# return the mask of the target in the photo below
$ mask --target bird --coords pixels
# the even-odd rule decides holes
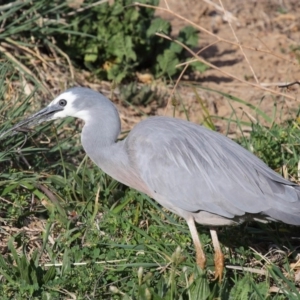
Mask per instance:
[[[224,265],[224,257],[216,231],[218,226],[236,225],[249,220],[254,220],[263,222],[274,221],[300,226],[300,186],[283,178],[252,153],[224,135],[197,124],[182,119],[164,116],[149,117],[135,125],[125,139],[118,140],[121,130],[121,122],[116,106],[107,98],[97,91],[83,87],[73,87],[60,94],[47,106],[31,116],[18,123],[0,135],[0,139],[9,133],[16,134],[23,126],[33,126],[43,122],[68,117],[74,117],[84,120],[81,135],[81,143],[88,156],[100,169],[121,183],[145,194],[154,199],[161,205],[184,219],[188,225],[195,248],[197,265],[204,270],[206,265],[206,258],[196,225],[198,223],[209,227],[214,251],[215,279],[222,280]]]

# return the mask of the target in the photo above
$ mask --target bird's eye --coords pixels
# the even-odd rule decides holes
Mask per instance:
[[[62,100],[59,100],[58,104],[63,107],[67,105],[67,101],[64,99],[60,99]]]

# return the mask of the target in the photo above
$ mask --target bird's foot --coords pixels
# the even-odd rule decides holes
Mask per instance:
[[[215,275],[214,280],[220,279],[219,280],[220,283],[221,281],[223,276],[224,264],[224,256],[222,252],[215,252],[214,260],[215,266]]]

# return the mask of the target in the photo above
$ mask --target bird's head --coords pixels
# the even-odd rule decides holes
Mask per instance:
[[[34,114],[18,123],[8,130],[0,135],[0,138],[10,132],[17,132],[19,128],[37,125],[43,122],[68,117],[73,117],[82,119],[87,123],[91,119],[95,120],[95,112],[99,116],[112,112],[113,115],[117,115],[117,111],[113,104],[105,97],[101,94],[88,88],[79,87],[75,87],[65,91],[57,97],[46,107]]]
[[[47,107],[43,109],[35,115],[43,117],[41,121],[48,120],[54,120],[67,117],[73,117],[81,119],[87,122],[94,111],[102,108],[102,110],[107,108],[107,106],[112,106],[111,102],[101,94],[95,91],[88,88],[74,87],[64,92],[54,99]]]

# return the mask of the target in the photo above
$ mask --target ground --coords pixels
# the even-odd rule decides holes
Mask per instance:
[[[180,19],[175,15],[165,10],[156,10],[158,15],[171,21],[173,28],[172,33],[175,37],[179,29],[186,25],[190,21],[199,26],[200,32],[199,50],[204,49],[199,56],[214,65],[217,69],[211,68],[202,74],[198,74],[193,80],[194,87],[198,85],[230,94],[257,106],[269,116],[273,115],[275,100],[278,108],[276,120],[294,117],[299,104],[298,85],[288,88],[280,88],[276,85],[283,83],[298,81],[300,77],[299,59],[300,51],[294,49],[299,48],[300,32],[300,22],[297,17],[300,12],[300,7],[297,0],[283,1],[252,1],[222,0],[223,8],[232,14],[231,22],[232,28],[223,17],[224,13],[208,1],[188,0],[190,1],[164,0],[160,3],[160,8],[166,8],[168,4],[170,10],[187,19]],[[224,97],[216,93],[197,88],[198,93],[212,115],[228,118],[232,115],[233,108],[239,116],[249,121],[249,117],[242,112],[254,113],[245,106],[233,101],[229,101]],[[200,123],[203,119],[203,110],[196,98],[194,88],[187,86],[189,77],[184,77],[176,91],[180,96],[188,109],[190,120]],[[132,126],[136,119],[136,112],[125,111],[121,108],[125,128]],[[160,115],[172,115],[174,108],[170,104],[166,107],[157,108],[154,113]],[[223,133],[226,129],[226,122],[217,120],[218,129]],[[274,93],[249,85],[254,84],[262,87],[272,89]],[[186,117],[180,111],[175,114],[182,118]],[[140,107],[142,111],[149,112],[149,108]],[[220,6],[220,1],[214,0],[215,5]],[[275,93],[282,93],[288,95],[284,97]],[[243,53],[238,45],[242,45]],[[233,78],[234,76],[244,82]],[[236,131],[233,126],[232,131]]]
[[[202,124],[204,116],[203,110],[195,94],[195,89],[207,107],[210,114],[222,118],[230,118],[234,109],[241,119],[249,120],[247,115],[242,113],[246,111],[256,118],[251,109],[241,103],[231,101],[215,92],[207,91],[200,87],[208,88],[230,94],[256,106],[268,115],[272,117],[275,101],[278,105],[278,112],[275,119],[280,123],[281,119],[294,118],[299,105],[298,84],[288,89],[277,87],[282,83],[300,81],[300,70],[299,66],[300,54],[299,46],[300,36],[300,22],[298,18],[300,11],[299,1],[262,0],[256,1],[223,0],[224,9],[232,14],[231,25],[223,18],[224,13],[208,1],[202,0],[162,0],[159,7],[164,8],[168,5],[170,10],[186,19],[182,19],[166,10],[157,10],[156,14],[171,21],[173,28],[172,34],[175,38],[178,31],[190,21],[198,26],[200,39],[199,43],[200,57],[214,66],[207,70],[203,74],[185,75],[176,89],[176,99],[182,99],[188,111],[188,115],[191,120]],[[97,81],[89,72],[76,72],[77,84],[89,86],[102,92],[114,100],[119,109],[124,130],[130,129],[145,115],[173,115],[173,108],[171,104],[163,103],[159,106],[155,101],[148,106],[130,107],[121,101],[121,93],[119,87],[113,88],[111,83]],[[42,247],[40,236],[46,226],[46,220],[33,217],[27,219],[23,226],[19,228],[3,225],[3,231],[0,244],[0,253],[8,253],[7,242],[11,235],[26,232],[30,240],[31,249]],[[240,236],[242,241],[245,237],[239,228],[232,228],[229,236],[223,233],[229,246],[235,246],[230,238]],[[57,76],[53,80],[53,93],[57,94],[69,84]],[[167,86],[162,82],[158,80],[152,83],[164,89],[169,95],[172,91],[174,86],[172,82]],[[218,131],[225,133],[227,122],[214,118]],[[49,238],[50,245],[54,245],[57,232],[53,229]],[[176,108],[176,116],[186,118],[182,110]],[[233,125],[230,129],[231,136],[237,135],[236,129]],[[68,218],[76,218],[77,211],[69,212]],[[270,251],[271,259],[283,260],[284,254],[279,259]],[[246,266],[256,267],[257,259]],[[299,270],[295,275],[295,281],[299,282]],[[266,249],[270,246],[260,244],[256,246]],[[221,6],[219,0],[213,0],[216,5]],[[233,249],[227,249],[227,253],[233,253]],[[73,188],[73,179],[69,178]],[[264,275],[266,270],[259,270]],[[280,252],[272,246],[275,252]],[[42,190],[46,194],[50,191]],[[47,202],[41,203],[46,206]],[[241,51],[239,45],[243,46]],[[287,95],[285,97],[278,93]],[[47,263],[49,258],[45,257]]]
[[[167,0],[169,8],[189,20],[209,31],[210,35],[200,30],[200,49],[205,47],[220,39],[234,42],[238,41],[241,45],[268,51],[271,54],[243,48],[244,55],[238,45],[230,45],[222,40],[201,52],[200,56],[220,69],[233,75],[240,79],[255,83],[254,74],[256,75],[259,84],[273,89],[280,92],[285,92],[295,99],[284,99],[280,96],[274,97],[270,93],[246,84],[242,83],[211,68],[199,76],[199,83],[204,86],[231,94],[259,107],[270,116],[272,112],[275,99],[283,105],[286,114],[299,106],[297,98],[298,86],[288,91],[277,88],[276,84],[297,81],[300,77],[299,62],[296,57],[297,53],[291,49],[299,47],[300,33],[300,22],[298,18],[299,1],[246,1],[226,0],[222,1],[225,10],[231,13],[233,17],[231,21],[232,30],[228,22],[224,21],[223,13],[211,4],[205,3],[211,1],[183,1]],[[201,90],[201,97],[208,102],[211,113],[223,117],[229,117],[232,112],[231,105],[235,108],[241,105],[233,102],[229,103],[223,96]],[[177,18],[166,12],[160,12],[159,14],[170,20],[175,30],[182,27],[186,22]],[[165,1],[161,1],[161,7],[166,7]],[[220,1],[213,2],[220,7]],[[187,98],[183,89],[183,99]],[[197,108],[194,115],[197,119]]]

